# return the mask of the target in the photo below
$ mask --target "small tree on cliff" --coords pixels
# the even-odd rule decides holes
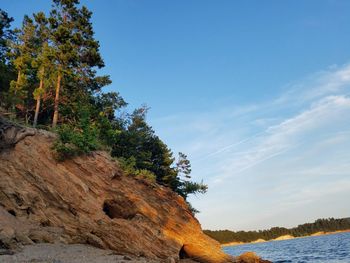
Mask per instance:
[[[191,175],[190,177],[191,171],[192,171],[190,162],[185,154],[179,152],[179,155],[178,160],[176,164],[176,169],[177,175],[179,179],[179,183],[177,188],[176,191],[182,196],[186,199],[187,199],[188,195],[192,194],[203,193],[201,194],[206,193],[207,189],[208,189],[207,185],[203,184],[203,182],[199,183],[191,181]],[[191,208],[194,212],[199,212],[192,208]]]
[[[191,171],[191,166],[190,162],[187,158],[187,157],[188,156],[181,152],[179,152],[178,160],[176,164],[176,170],[178,174],[178,176],[184,180],[188,180],[191,178],[190,174],[192,170]]]

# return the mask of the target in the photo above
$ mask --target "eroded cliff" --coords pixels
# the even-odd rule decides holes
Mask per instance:
[[[203,234],[199,222],[192,215],[183,199],[165,187],[123,175],[116,162],[105,152],[95,152],[88,156],[79,157],[63,162],[57,162],[53,156],[51,148],[54,138],[53,134],[43,131],[37,131],[33,137],[22,136],[23,130],[15,128],[8,128],[7,132],[19,131],[20,135],[10,135],[14,138],[21,136],[20,140],[14,139],[13,144],[5,144],[0,154],[0,205],[3,209],[1,222],[2,234],[13,231],[12,237],[2,241],[2,246],[11,246],[11,242],[27,244],[34,242],[86,243],[97,247],[111,249],[121,253],[144,256],[150,258],[168,258],[191,257],[203,262],[228,262],[232,259],[221,251],[218,243],[210,238]],[[6,222],[4,218],[13,216],[20,225],[11,230],[11,226],[5,226]],[[2,140],[6,138],[5,130]],[[33,135],[31,130],[27,135]]]
[[[120,254],[129,255],[158,260],[162,262],[174,262],[182,258],[190,258],[202,263],[243,262],[266,262],[264,261],[247,261],[240,258],[234,259],[222,252],[218,243],[204,234],[198,221],[190,212],[184,199],[165,187],[140,179],[124,175],[116,162],[106,152],[97,152],[62,162],[56,162],[51,149],[55,134],[49,132],[24,128],[10,123],[0,118],[0,249],[12,249],[22,245],[37,243],[87,244],[104,249],[110,249]]]

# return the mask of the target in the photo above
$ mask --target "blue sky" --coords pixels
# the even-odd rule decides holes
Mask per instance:
[[[180,1],[100,0],[96,1],[82,1],[94,14],[93,19],[96,37],[100,41],[102,54],[107,65],[103,72],[111,75],[113,83],[107,90],[118,90],[133,108],[145,103],[151,107],[148,120],[160,136],[175,152],[182,151],[187,153],[193,165],[193,179],[202,180],[209,185],[209,191],[206,195],[194,197],[190,200],[201,212],[198,217],[204,228],[241,230],[268,228],[274,226],[293,226],[322,217],[344,217],[350,215],[350,96],[350,2],[345,0],[289,1],[204,1],[200,0]],[[15,25],[19,25],[23,15],[51,8],[48,0],[2,0],[0,6],[16,19]]]

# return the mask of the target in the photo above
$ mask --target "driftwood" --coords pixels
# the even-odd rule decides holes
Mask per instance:
[[[10,148],[14,147],[18,142],[22,140],[26,137],[29,136],[33,136],[36,134],[36,130],[31,128],[24,127],[9,121],[0,116],[0,151]]]

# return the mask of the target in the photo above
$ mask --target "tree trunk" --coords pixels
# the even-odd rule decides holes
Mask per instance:
[[[45,69],[44,67],[40,70],[42,70],[40,80],[39,89],[39,93],[37,98],[36,99],[36,106],[34,119],[33,123],[33,127],[36,127],[37,125],[39,112],[40,110],[41,101],[41,97],[43,89],[43,82]]]
[[[56,92],[54,106],[54,112],[52,126],[54,128],[56,127],[58,119],[58,115],[59,99],[59,95],[61,84],[61,73],[59,73],[57,79]]]
[[[19,83],[21,74],[21,70],[18,70],[18,73],[16,85],[15,93],[15,95],[18,89]]]
[[[14,92],[14,101],[12,101],[12,110],[15,114],[16,106],[16,96],[19,85],[21,73],[21,70],[18,70],[18,73],[16,85]]]
[[[34,129],[37,125],[38,118],[39,112],[41,101],[41,96],[39,95],[38,99],[37,97],[36,106],[35,113],[33,123],[33,124]]]
[[[36,105],[35,114],[33,123],[33,127],[36,127],[38,119],[39,112],[40,108],[41,100],[41,94],[39,94],[37,98]],[[40,91],[41,91],[43,87],[43,79],[42,80],[41,78],[39,87]]]

